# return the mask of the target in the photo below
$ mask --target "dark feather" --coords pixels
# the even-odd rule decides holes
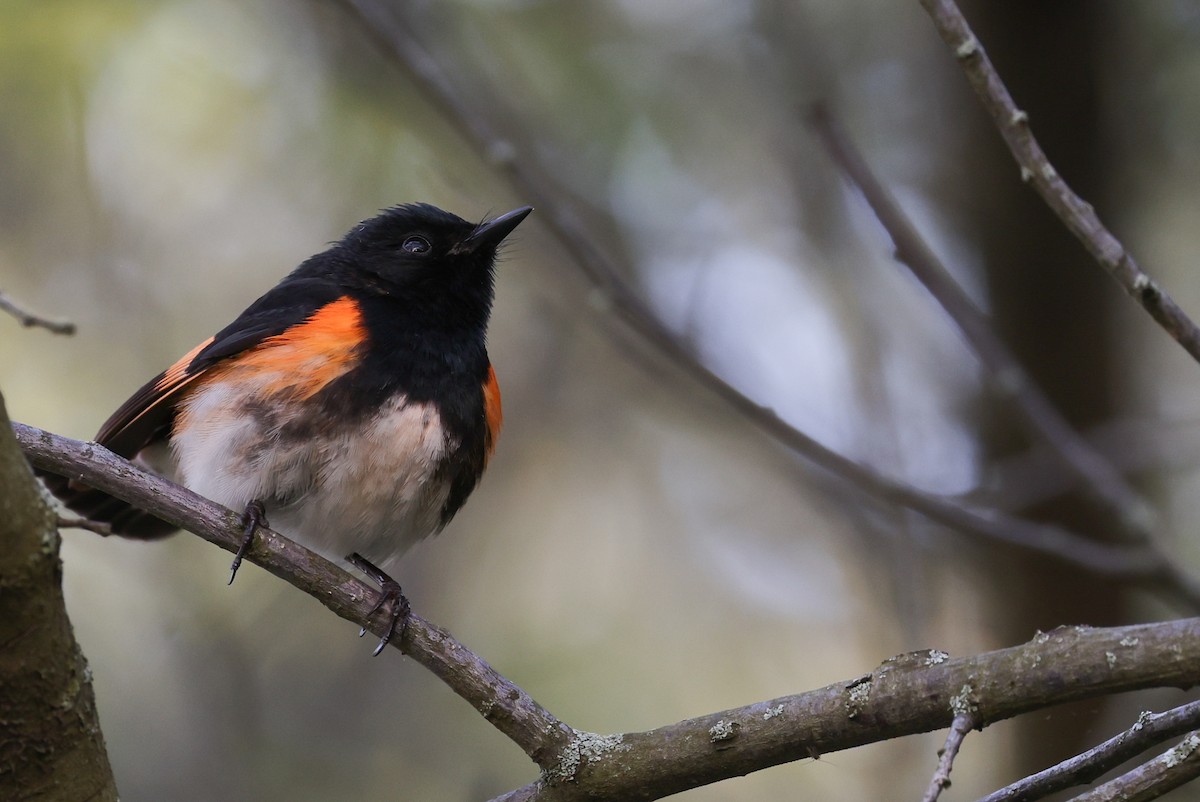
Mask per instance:
[[[323,305],[339,298],[340,290],[330,280],[299,275],[310,263],[306,264],[247,308],[235,321],[140,388],[104,423],[96,437],[96,442],[129,459],[135,459],[144,449],[169,439],[178,404],[190,387],[210,368],[222,360],[245,351],[303,321]],[[90,520],[109,524],[115,534],[144,539],[163,537],[175,531],[176,527],[95,489],[42,472],[42,477],[49,490],[74,512]]]

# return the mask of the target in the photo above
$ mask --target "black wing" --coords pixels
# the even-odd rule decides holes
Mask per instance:
[[[330,279],[299,276],[293,274],[253,303],[232,323],[198,346],[138,390],[106,421],[95,438],[98,443],[131,460],[148,447],[166,442],[173,424],[178,404],[189,387],[221,360],[245,351],[303,321],[324,305],[337,299],[342,291]],[[162,537],[174,531],[175,527],[102,492],[64,478],[40,472],[48,488],[71,510],[91,520],[110,524],[114,533],[139,538]]]

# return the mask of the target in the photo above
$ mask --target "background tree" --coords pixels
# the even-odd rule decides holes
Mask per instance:
[[[1120,292],[1034,193],[1012,178],[1013,159],[996,136],[994,126],[982,114],[974,117],[972,152],[976,157],[969,182],[990,191],[972,193],[971,206],[995,327],[1059,410],[1081,430],[1094,429],[1120,414],[1123,377],[1118,366]],[[1038,137],[1062,175],[1107,218],[1116,210],[1109,202],[1108,180],[1117,171],[1101,138],[1082,133],[1103,131],[1102,89],[1097,73],[1110,46],[1110,7],[1096,4],[1023,2],[1003,5],[975,3],[970,9],[979,33],[1013,92],[1036,123]],[[1007,640],[1063,622],[1115,623],[1124,620],[1130,602],[1128,590],[1095,575],[1018,552],[1006,555],[1004,570],[991,572],[998,631]],[[1030,772],[1044,766],[1048,755],[1067,756],[1083,749],[1101,711],[1094,704],[1082,703],[1047,722],[1027,723],[1019,742],[1021,765]],[[1119,539],[1111,518],[1075,493],[1049,498],[1024,512],[1110,542]],[[994,397],[984,410],[982,429],[985,448],[995,457],[1013,456],[1031,445],[1007,403]],[[994,565],[994,553],[983,559]]]

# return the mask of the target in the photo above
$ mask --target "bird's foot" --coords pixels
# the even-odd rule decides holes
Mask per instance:
[[[346,556],[347,561],[380,585],[380,598],[368,614],[370,618],[381,610],[388,610],[388,626],[372,656],[378,656],[387,645],[398,628],[402,635],[410,612],[409,602],[402,593],[400,584],[376,566],[356,552]],[[367,632],[364,627],[360,632],[360,638]]]
[[[231,571],[228,584],[232,584],[240,567],[244,557],[253,543],[255,534],[259,528],[268,528],[269,524],[265,514],[265,508],[262,502],[258,500],[252,500],[246,507],[241,519],[244,532],[242,540],[231,565]]]

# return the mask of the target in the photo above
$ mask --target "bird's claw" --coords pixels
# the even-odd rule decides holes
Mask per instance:
[[[403,595],[400,584],[383,571],[356,552],[346,556],[348,562],[380,585],[380,597],[367,616],[372,617],[382,610],[388,610],[388,625],[379,643],[373,652],[373,656],[378,656],[391,640],[394,633],[399,629],[401,633],[410,613],[410,606],[407,598]],[[360,630],[359,637],[364,636],[366,632],[365,627]]]
[[[253,543],[255,535],[259,528],[265,528],[269,527],[265,512],[265,508],[262,502],[258,500],[254,500],[247,505],[241,519],[244,532],[242,541],[231,565],[231,571],[228,584],[232,584],[241,565],[244,557]]]

